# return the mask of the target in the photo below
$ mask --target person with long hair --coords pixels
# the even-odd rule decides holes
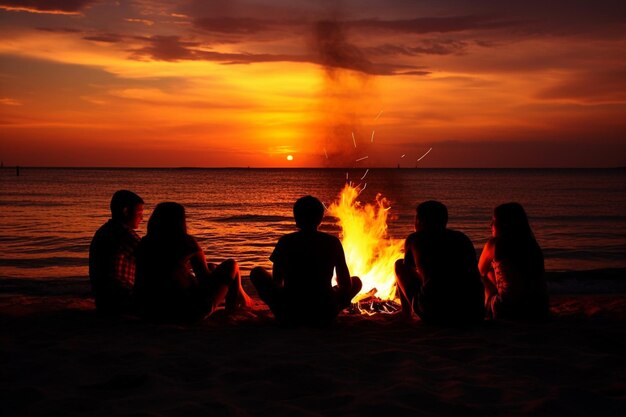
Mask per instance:
[[[238,264],[233,260],[227,260],[219,265],[208,264],[204,253],[193,236],[188,234],[184,206],[173,202],[164,202],[156,206],[148,222],[147,234],[141,241],[136,251],[137,265],[137,273],[135,283],[135,292],[139,313],[145,317],[159,321],[187,322],[200,320],[211,315],[223,301],[227,311],[234,311],[237,307],[250,305],[250,299],[241,286],[241,279]]]
[[[479,268],[485,288],[486,309],[489,317],[516,320],[543,320],[549,315],[548,293],[544,274],[545,270],[543,253],[532,231],[525,211],[519,203],[512,202],[497,206],[494,211],[492,222],[492,236],[485,245],[479,261]]]

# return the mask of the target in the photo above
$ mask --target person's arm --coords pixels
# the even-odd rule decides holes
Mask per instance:
[[[405,266],[412,268],[416,268],[416,263],[413,252],[413,235],[409,235],[405,241],[405,253],[404,262]]]
[[[190,264],[196,278],[197,282],[204,282],[209,278],[210,272],[208,268],[207,261],[206,257],[203,251],[194,239],[195,248],[190,258]]]
[[[273,267],[272,274],[273,279],[278,286],[282,286],[283,285],[286,272],[286,269],[282,261],[277,261],[273,263]]]
[[[492,269],[492,262],[494,258],[495,249],[495,245],[493,239],[490,239],[485,245],[482,251],[478,264],[479,271],[482,276],[486,276]]]
[[[337,241],[338,242],[337,255],[337,261],[335,266],[336,270],[337,278],[337,284],[340,289],[351,290],[351,279],[349,269],[345,258],[345,254],[341,242]]]
[[[134,255],[131,255],[128,251],[120,250],[115,254],[114,265],[112,269],[109,285],[124,291],[132,291],[135,275],[135,271],[136,267]]]
[[[134,231],[125,231],[122,235],[117,238],[119,244],[115,250],[112,268],[110,274],[110,285],[122,291],[128,292],[132,290],[135,278],[136,260],[135,250],[139,244],[139,238]]]
[[[485,244],[478,263],[478,267],[487,296],[497,293],[497,288],[495,282],[495,275],[492,266],[492,262],[494,258],[495,250],[495,242],[492,238]]]
[[[272,276],[275,283],[279,286],[283,285],[286,274],[286,268],[284,252],[284,241],[281,237],[278,242],[273,252],[270,257],[273,264]]]

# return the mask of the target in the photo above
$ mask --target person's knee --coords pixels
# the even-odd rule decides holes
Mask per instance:
[[[239,273],[239,267],[237,262],[232,259],[228,259],[220,264],[212,273],[216,273],[228,280],[232,281],[236,279]]]
[[[233,259],[228,259],[223,262],[222,262],[220,266],[229,272],[235,273],[239,271],[239,267],[237,262]]]
[[[363,285],[361,280],[358,276],[354,276],[352,277],[351,278],[351,292],[353,296],[357,294],[361,291]]]
[[[398,260],[395,264],[395,280],[396,284],[402,287],[411,287],[418,278],[413,270],[405,264],[403,260]]]
[[[250,280],[255,286],[259,283],[265,281],[270,278],[270,275],[266,269],[262,267],[256,267],[251,270],[250,276]]]
[[[398,259],[394,264],[394,271],[397,279],[398,275],[399,276],[404,274],[405,268],[405,264],[403,259]]]

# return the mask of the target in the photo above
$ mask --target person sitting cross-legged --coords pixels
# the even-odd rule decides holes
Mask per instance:
[[[463,233],[447,228],[448,212],[445,205],[437,201],[427,201],[418,205],[416,212],[416,232],[408,236],[405,243],[405,259],[397,261],[395,266],[396,282],[400,290],[403,312],[407,316],[414,312],[425,322],[448,325],[459,325],[476,323],[482,321],[484,316],[484,291],[477,265],[475,249],[469,238]]]
[[[330,324],[343,309],[349,306],[352,299],[361,289],[362,284],[359,278],[350,276],[342,244],[338,238],[318,230],[324,215],[324,205],[314,196],[306,196],[297,200],[293,207],[293,211],[298,231],[286,235],[280,238],[270,258],[273,263],[273,274],[261,267],[257,267],[252,270],[250,278],[260,297],[269,307],[278,321],[283,324],[290,326],[298,325],[323,326]],[[333,270],[337,274],[337,286],[332,286]]]

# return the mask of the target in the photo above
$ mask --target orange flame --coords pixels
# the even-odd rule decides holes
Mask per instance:
[[[353,303],[374,293],[382,300],[397,300],[394,273],[394,262],[403,257],[403,241],[399,239],[392,239],[387,236],[387,221],[389,214],[390,202],[379,194],[376,197],[376,203],[362,205],[357,199],[361,190],[357,187],[347,184],[340,194],[339,201],[332,203],[328,209],[329,214],[339,219],[338,223],[342,230],[341,238],[346,256],[346,260],[351,274],[359,276],[363,283],[363,290],[353,299]]]

